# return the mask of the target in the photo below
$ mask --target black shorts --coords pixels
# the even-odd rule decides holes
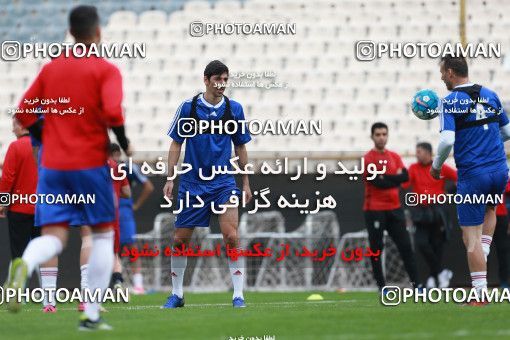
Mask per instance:
[[[8,211],[7,213],[9,233],[10,245],[11,251],[11,255],[13,259],[22,256],[24,251],[31,239],[38,237],[41,229],[34,226],[34,215]]]

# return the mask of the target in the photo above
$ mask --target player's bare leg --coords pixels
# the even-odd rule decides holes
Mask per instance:
[[[482,228],[482,232],[481,241],[485,259],[487,262],[487,258],[490,252],[490,249],[496,225],[497,218],[494,206],[487,206],[486,211],[484,216],[484,220]]]
[[[487,281],[486,277],[487,273],[487,266],[483,252],[481,241],[482,229],[482,224],[477,226],[472,226],[462,227],[463,239],[467,253],[467,258],[471,276],[473,288],[478,292],[478,296],[481,297],[482,291],[487,289]]]
[[[225,213],[219,216],[219,222],[224,241],[226,246],[237,249],[239,246],[238,223],[238,208],[228,208]],[[245,272],[244,259],[242,257],[234,261],[229,258],[228,261],[230,271],[234,290],[233,295],[233,307],[245,307],[244,301],[243,290]]]
[[[68,239],[68,233],[67,226],[48,225],[42,228],[41,236],[34,239],[29,243],[23,254],[22,258],[14,259],[11,265],[7,284],[7,288],[12,288],[16,291],[25,287],[27,280],[31,275],[35,268],[42,264],[59,255],[66,244]],[[9,301],[8,309],[12,312],[18,312],[21,308],[17,294]]]
[[[171,256],[171,268],[172,290],[172,294],[168,298],[167,302],[161,308],[178,308],[184,306],[183,287],[183,282],[185,271],[187,264],[187,256]],[[195,228],[174,228],[173,246],[175,248],[181,248],[183,245],[188,247]]]

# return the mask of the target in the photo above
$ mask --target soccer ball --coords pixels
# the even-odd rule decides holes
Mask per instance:
[[[412,102],[412,110],[415,116],[423,120],[429,120],[434,118],[438,116],[439,112],[438,108],[440,99],[434,91],[429,89],[424,89],[417,92],[414,96]]]

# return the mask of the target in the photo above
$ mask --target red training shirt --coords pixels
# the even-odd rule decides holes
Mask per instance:
[[[28,195],[35,194],[37,186],[37,166],[32,151],[32,146],[30,137],[26,134],[10,144],[5,157],[0,184],[0,192],[4,193]],[[33,215],[35,210],[35,205],[28,203],[16,203],[9,205],[9,210],[15,212],[29,214]]]
[[[367,211],[390,210],[398,209],[400,206],[399,187],[383,189],[378,188],[365,178],[371,175],[365,171],[364,175],[365,185],[364,203],[363,210]],[[374,149],[372,149],[365,154],[364,157],[365,168],[366,170],[369,164],[375,164],[378,171],[382,170],[382,166],[386,166],[385,174],[392,175],[396,175],[399,169],[405,168],[401,158],[397,153],[387,150],[380,152]],[[387,164],[382,164],[378,161],[387,161]]]
[[[38,117],[35,113],[26,113],[26,110],[39,108],[62,111],[72,107],[77,113],[50,113],[44,114],[44,124],[42,140],[44,147],[42,153],[41,165],[46,168],[58,170],[78,170],[103,166],[107,164],[109,140],[107,130],[110,127],[120,126],[124,124],[121,105],[122,99],[122,77],[117,67],[104,59],[93,56],[80,58],[75,58],[72,54],[68,59],[64,53],[44,66],[28,90],[24,95],[18,107],[23,113],[17,113],[16,117],[24,127],[28,127],[35,123]],[[58,98],[70,98],[70,103],[59,103]],[[43,100],[56,100],[57,103],[42,105]],[[35,101],[35,103],[25,103],[25,100]],[[82,109],[84,113],[78,114]]]
[[[445,181],[448,180],[457,181],[457,173],[455,169],[445,164],[441,170],[441,179],[437,180],[430,175],[430,171],[432,163],[425,165],[418,162],[413,164],[408,168],[409,176],[409,181],[402,184],[402,188],[407,188],[412,187],[412,191],[418,194],[426,194],[432,197],[441,194],[445,193],[444,189]]]

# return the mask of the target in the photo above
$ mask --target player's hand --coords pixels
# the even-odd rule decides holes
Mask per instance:
[[[172,199],[172,193],[174,184],[173,181],[167,181],[165,185],[164,184],[163,192],[164,196],[169,197],[167,198]]]
[[[2,206],[0,206],[0,218],[5,218],[6,216],[6,207]]]
[[[438,180],[442,177],[440,175],[441,173],[441,169],[436,169],[433,167],[431,167],[430,172],[431,175],[434,179]]]
[[[243,194],[245,198],[245,202],[248,203],[252,200],[252,194],[250,186],[248,184],[244,184],[246,185],[243,185]]]
[[[128,146],[127,150],[125,150],[125,152],[126,156],[131,157],[132,157],[133,153],[133,149],[131,143],[129,143]]]

